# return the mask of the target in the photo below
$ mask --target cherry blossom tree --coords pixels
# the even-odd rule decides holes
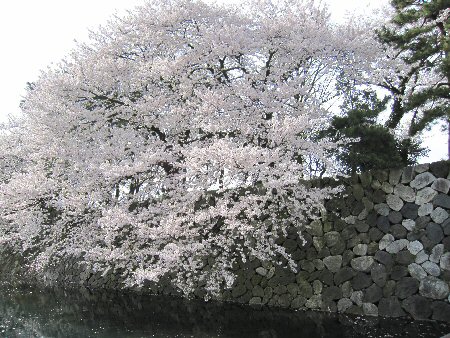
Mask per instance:
[[[9,225],[2,230],[1,241],[8,243],[27,256],[34,271],[41,272],[58,259],[76,255],[97,269],[122,268],[127,286],[142,285],[146,280],[155,281],[168,274],[174,285],[187,295],[200,284],[212,295],[234,283],[233,265],[251,258],[285,263],[295,271],[295,262],[275,240],[293,225],[300,233],[308,220],[320,214],[322,201],[337,191],[330,188],[312,188],[298,182],[310,176],[308,159],[319,160],[328,176],[338,174],[335,164],[326,154],[337,144],[313,136],[330,120],[329,106],[337,94],[334,89],[337,77],[368,75],[377,64],[368,57],[367,48],[357,43],[359,28],[331,26],[326,9],[315,6],[313,1],[255,1],[243,8],[210,6],[198,1],[151,1],[122,17],[113,18],[91,35],[91,41],[78,45],[58,66],[47,69],[29,89],[23,104],[23,118],[15,131],[6,135],[2,153],[19,159],[20,164],[0,185],[0,218]]]

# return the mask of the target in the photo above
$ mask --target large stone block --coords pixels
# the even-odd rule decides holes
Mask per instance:
[[[341,255],[344,251],[346,247],[345,242],[342,238],[340,238],[335,245],[333,245],[330,249],[330,254],[333,255]]]
[[[441,242],[444,237],[443,230],[442,232],[442,228],[439,224],[433,223],[429,223],[426,228],[426,233],[427,237],[432,243],[437,244]]]
[[[403,184],[405,184],[411,182],[414,178],[415,176],[415,172],[413,167],[409,166],[403,169],[402,177],[400,182]]]
[[[430,255],[429,260],[434,263],[439,263],[441,258],[443,254],[445,249],[443,244],[439,244],[435,246],[434,246],[432,250]]]
[[[390,225],[388,217],[384,216],[379,216],[376,223],[377,226],[382,232],[387,233],[388,233],[390,229]]]
[[[439,192],[441,192],[447,195],[450,189],[450,180],[443,178],[439,178],[432,184],[431,188]]]
[[[427,163],[423,164],[418,164],[414,166],[414,171],[419,174],[422,173],[423,173],[429,170],[429,164]]]
[[[255,297],[259,297],[263,298],[264,296],[264,290],[261,286],[258,285],[254,286],[254,287],[252,291],[252,295]]]
[[[256,268],[256,273],[262,276],[266,276],[268,272],[268,270],[263,267],[260,267]]]
[[[407,235],[406,239],[409,241],[413,241],[420,240],[422,241],[422,239],[426,234],[425,235],[425,230],[421,229],[414,228],[412,232],[408,232]]]
[[[379,303],[378,308],[378,312],[380,316],[387,317],[400,317],[405,315],[405,313],[402,308],[401,304],[397,298],[398,297],[391,297],[387,298],[382,298]]]
[[[435,181],[436,181],[436,177],[432,174],[429,172],[423,172],[425,173],[418,174],[410,184],[411,187],[418,190],[430,185]]]
[[[374,204],[374,209],[379,215],[384,216],[388,216],[390,211],[390,210],[389,206],[385,203]]]
[[[446,302],[439,301],[435,301],[432,305],[432,312],[433,310],[432,319],[434,320],[443,321],[449,323],[450,321],[450,304]]]
[[[330,286],[334,285],[333,278],[333,273],[327,269],[324,269],[319,273],[318,278],[322,283],[323,283]]]
[[[365,172],[361,174],[360,174],[359,178],[360,178],[361,183],[364,188],[368,188],[372,182],[372,174],[369,172]]]
[[[410,253],[414,255],[416,255],[421,251],[423,250],[423,246],[421,242],[416,240],[408,243],[407,248]]]
[[[443,229],[445,235],[448,236],[450,235],[450,219],[448,219],[442,223],[441,226]]]
[[[341,232],[341,236],[343,240],[348,240],[357,236],[357,233],[354,226],[346,226]]]
[[[357,231],[361,233],[365,233],[368,232],[370,227],[368,223],[364,221],[360,220],[359,220],[355,222],[355,227]]]
[[[287,290],[289,294],[293,297],[295,297],[298,293],[299,288],[297,284],[293,283],[287,285]]]
[[[446,251],[450,251],[450,236],[447,237],[446,237],[442,240],[442,244],[444,245]]]
[[[289,307],[293,299],[291,295],[287,294],[283,294],[278,297],[277,305],[278,305],[285,308]]]
[[[262,305],[262,298],[260,297],[252,297],[249,302],[250,305]]]
[[[390,211],[389,215],[388,216],[389,221],[393,224],[401,223],[403,218],[402,214],[398,211]]]
[[[405,219],[410,219],[415,220],[418,216],[418,210],[419,206],[417,204],[409,203],[405,203],[400,211],[402,215]]]
[[[310,309],[319,309],[322,305],[322,295],[318,294],[314,295],[309,299],[306,301],[305,306]]]
[[[395,186],[396,185],[400,182],[400,179],[403,172],[403,169],[391,169],[389,173],[389,182],[390,184]]]
[[[435,207],[441,207],[446,209],[450,209],[450,196],[446,194],[438,194],[433,200],[432,202]]]
[[[402,208],[404,204],[403,200],[398,196],[397,195],[389,194],[386,198],[386,202],[390,209],[394,210],[395,211],[400,211]]]
[[[317,257],[321,259],[322,259],[326,257],[330,256],[330,252],[329,248],[325,247],[321,249],[318,253]]]
[[[376,305],[372,303],[363,303],[362,306],[363,311],[364,315],[369,316],[378,316],[378,309]]]
[[[375,303],[379,301],[382,298],[383,294],[382,289],[378,286],[375,284],[373,284],[365,290],[364,291],[363,302],[371,303]]]
[[[269,286],[268,286],[264,288],[264,297],[269,299],[273,297],[273,288]]]
[[[405,239],[398,239],[400,240],[396,240],[389,244],[386,248],[386,250],[388,253],[395,254],[406,248],[409,243],[409,241]]]
[[[389,245],[395,241],[395,239],[393,235],[391,234],[385,234],[381,239],[379,243],[379,249],[381,250],[385,250]]]
[[[362,186],[358,184],[356,184],[352,186],[352,190],[354,198],[358,201],[361,201],[364,196],[364,190]]]
[[[408,265],[414,262],[415,260],[415,256],[408,251],[407,250],[403,250],[395,254],[394,260],[397,264],[404,265]]]
[[[233,287],[232,292],[232,296],[233,298],[237,298],[243,295],[247,292],[247,289],[245,285],[244,284],[240,284],[238,285]]]
[[[342,265],[345,266],[346,266],[350,265],[350,261],[354,258],[354,255],[352,251],[348,250],[345,250],[343,254],[343,261]]]
[[[440,268],[443,270],[450,271],[450,252],[447,252],[441,256],[440,259]]]
[[[358,271],[362,271],[366,272],[371,270],[370,269],[372,265],[374,262],[374,258],[370,256],[361,256],[363,257],[358,257],[351,260],[351,265],[354,270]]]
[[[398,281],[399,280],[404,277],[408,275],[408,268],[402,265],[394,265],[394,267],[392,268],[390,276],[392,280]]]
[[[290,270],[289,268],[277,267],[275,270],[273,277],[269,280],[269,284],[270,286],[283,285],[287,285],[291,283],[295,282],[296,278],[295,273]],[[270,276],[268,274],[266,277]]]
[[[401,299],[404,299],[415,294],[418,291],[419,287],[419,282],[417,279],[410,277],[405,277],[401,279],[396,283],[395,295]]]
[[[317,252],[318,252],[324,248],[325,244],[325,239],[322,237],[316,236],[314,237],[313,238],[313,245]]]
[[[428,224],[430,223],[431,219],[429,216],[421,216],[416,219],[415,222],[416,223],[415,228],[420,230],[421,229],[425,229]]]
[[[298,294],[306,298],[310,298],[313,294],[313,290],[311,284],[305,280],[299,280],[297,281],[298,287]]]
[[[378,215],[374,210],[370,212],[369,212],[366,219],[367,223],[371,226],[376,226],[378,217]]]
[[[353,305],[353,302],[348,298],[342,298],[338,301],[337,306],[338,312],[344,312],[348,309]]]
[[[375,242],[379,241],[382,237],[383,236],[383,232],[382,232],[377,228],[371,228],[368,233],[371,241]],[[449,232],[450,230],[450,221],[449,223]]]
[[[439,267],[436,263],[429,261],[423,262],[421,266],[423,267],[423,268],[429,275],[437,277],[439,276],[441,272]]]
[[[372,265],[371,271],[371,275],[372,279],[377,286],[383,287],[386,283],[387,279],[387,275],[386,268],[383,264],[376,263]]]
[[[423,268],[422,267],[422,266],[416,263],[410,263],[412,264],[408,265],[408,270],[411,276],[416,279],[419,280],[420,280],[426,277],[427,275],[427,274]]]
[[[408,202],[414,202],[416,197],[416,194],[413,188],[400,184],[394,188],[394,194],[400,197],[403,201]]]
[[[363,302],[364,293],[361,291],[353,291],[350,296],[350,298],[357,306],[361,306]]]
[[[432,211],[430,215],[433,222],[438,223],[436,224],[441,224],[446,220],[448,219],[449,215],[447,212],[447,211],[440,207],[438,207]]]
[[[379,250],[377,242],[370,242],[367,247],[367,255],[371,256],[375,255],[375,253]]]
[[[376,190],[373,195],[373,202],[376,204],[384,203],[386,200],[386,193],[384,191],[380,190]]]
[[[350,281],[346,281],[341,285],[341,289],[343,294],[343,297],[349,298],[350,297],[353,290],[351,286],[351,282]]]
[[[394,260],[391,254],[388,253],[384,251],[377,251],[374,257],[375,259],[375,260],[381,263],[388,269],[392,268],[393,264],[394,264]]]
[[[435,277],[428,276],[420,281],[419,291],[422,296],[433,299],[446,299],[449,294],[449,287],[447,283]]]
[[[310,273],[314,271],[315,269],[314,264],[309,260],[303,260],[299,262],[301,269],[306,271]]]
[[[287,287],[284,285],[278,285],[273,288],[274,295],[275,294],[281,295],[287,292]]]
[[[368,287],[372,284],[372,280],[370,276],[367,274],[363,272],[359,272],[352,278],[351,283],[351,285],[354,290],[361,290]]]
[[[315,269],[319,270],[323,270],[325,266],[322,260],[320,259],[314,259],[312,262],[315,268]]]
[[[432,301],[429,299],[419,295],[414,295],[409,297],[402,302],[402,306],[404,310],[410,314],[414,319],[427,319],[431,316],[432,312]]]
[[[421,205],[426,204],[430,202],[438,195],[437,191],[436,191],[430,187],[425,187],[425,188],[418,191],[415,199],[415,203],[418,205]]]
[[[373,210],[374,206],[374,205],[373,201],[372,201],[366,197],[365,196],[362,200],[362,202],[364,206],[365,209],[369,212]]]
[[[367,248],[368,248],[367,244],[358,244],[354,246],[352,251],[353,251],[354,254],[358,256],[365,256],[367,253]]]
[[[263,278],[261,275],[255,274],[254,274],[252,278],[250,279],[250,283],[251,282],[253,286],[258,285],[260,285]]]
[[[337,256],[333,256],[325,257],[323,260],[324,265],[328,268],[327,269],[334,273],[338,272],[342,265],[342,256],[340,255],[335,255]]]
[[[341,298],[342,298],[342,291],[339,287],[335,286],[330,286],[326,288],[325,288],[322,293],[322,299],[325,301],[337,300]]]
[[[293,299],[291,303],[291,307],[294,309],[298,309],[302,308],[305,304],[307,300],[306,298],[301,296],[297,296],[297,297]]]
[[[393,192],[393,187],[390,183],[386,182],[383,182],[381,186],[381,190],[382,190],[387,194],[392,194]]]
[[[410,219],[406,219],[402,221],[402,225],[405,229],[409,231],[413,231],[416,227],[416,222],[414,220]]]
[[[383,288],[383,297],[386,298],[393,296],[395,290],[396,284],[397,283],[393,280],[388,280]]]
[[[314,294],[321,294],[323,287],[323,285],[321,281],[317,280],[313,280],[312,283],[313,290]]]
[[[357,215],[357,220],[361,221],[366,219],[369,213],[369,212],[363,207],[362,211],[358,214]],[[358,203],[360,203],[359,201]]]
[[[421,205],[420,204],[418,211],[418,216],[420,217],[430,215],[433,210],[433,206],[432,203],[426,203]]]
[[[325,241],[327,246],[331,248],[332,247],[336,245],[341,238],[341,236],[339,232],[337,231],[331,231],[324,234]]]
[[[422,235],[419,237],[424,246],[424,250],[428,252],[432,251],[430,250],[440,241],[430,240],[426,233],[423,235]]]
[[[447,161],[437,161],[439,162],[434,162],[430,164],[430,172],[437,177],[447,177],[449,173],[449,165],[450,163]]]
[[[307,225],[305,230],[311,235],[314,236],[322,236],[323,234],[323,225],[321,221],[320,220],[316,220]]]

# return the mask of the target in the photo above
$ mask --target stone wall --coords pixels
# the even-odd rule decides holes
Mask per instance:
[[[301,243],[294,231],[288,235],[283,244],[298,262],[299,270],[296,274],[278,267],[251,262],[238,273],[240,277],[232,291],[226,294],[226,298],[252,304],[265,304],[296,308],[318,309],[327,311],[390,317],[409,315],[415,318],[441,320],[450,322],[449,286],[450,278],[450,197],[449,162],[439,162],[398,169],[370,172],[344,180],[345,189],[344,196],[326,202],[327,216],[321,221],[313,222],[305,232],[306,244]]]
[[[226,301],[284,307],[297,309],[306,308],[326,311],[377,316],[396,317],[408,315],[420,319],[432,319],[450,322],[449,286],[450,282],[450,185],[449,174],[450,162],[445,161],[411,167],[365,173],[339,181],[346,188],[342,195],[326,202],[326,215],[319,221],[312,222],[303,233],[306,243],[300,239],[295,229],[288,230],[288,237],[278,239],[298,264],[297,274],[281,266],[277,266],[254,259],[235,267],[238,278],[233,288],[223,292],[221,299]],[[95,271],[93,267],[81,262],[80,258],[74,257],[45,273],[45,284],[50,285],[82,285],[90,288],[123,289],[123,276],[120,270]],[[20,281],[32,281],[32,276],[23,271],[21,259],[6,249],[0,247],[0,278],[6,279],[12,276],[20,276]],[[133,291],[169,294],[177,294],[166,278],[157,285],[148,284]],[[200,286],[195,296],[202,297],[204,293]],[[338,184],[328,179],[318,184]]]

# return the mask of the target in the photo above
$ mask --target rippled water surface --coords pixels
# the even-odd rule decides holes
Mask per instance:
[[[294,337],[299,338],[334,337],[440,337],[450,332],[450,325],[440,323],[394,319],[371,318],[328,314],[320,312],[289,311],[281,309],[255,308],[233,304],[224,304],[213,302],[191,301],[168,297],[121,295],[103,292],[51,290],[41,291],[28,288],[15,289],[4,287],[0,288],[0,337],[168,337]]]

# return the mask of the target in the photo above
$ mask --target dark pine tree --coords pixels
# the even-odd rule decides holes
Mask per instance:
[[[394,48],[397,57],[403,59],[410,67],[408,72],[386,80],[382,85],[393,94],[393,101],[392,110],[386,126],[390,128],[396,128],[404,116],[410,112],[411,119],[409,134],[414,135],[428,128],[437,120],[446,121],[446,125],[450,126],[450,61],[449,55],[450,45],[449,29],[450,25],[450,0],[391,0],[391,5],[395,8],[395,13],[390,23],[378,32],[379,39],[387,45]],[[448,154],[450,159],[450,127],[448,131],[449,138],[448,147]]]
[[[346,138],[354,139],[341,147],[338,153],[334,154],[341,163],[345,171],[350,174],[373,169],[381,169],[406,166],[416,162],[416,158],[424,153],[424,149],[419,146],[418,143],[409,138],[402,140],[397,139],[391,132],[389,128],[377,122],[380,113],[385,111],[389,97],[386,97],[381,100],[377,97],[376,93],[368,90],[352,90],[351,94],[347,95],[345,101],[341,107],[344,115],[334,117],[329,128],[321,134],[336,141]]]

